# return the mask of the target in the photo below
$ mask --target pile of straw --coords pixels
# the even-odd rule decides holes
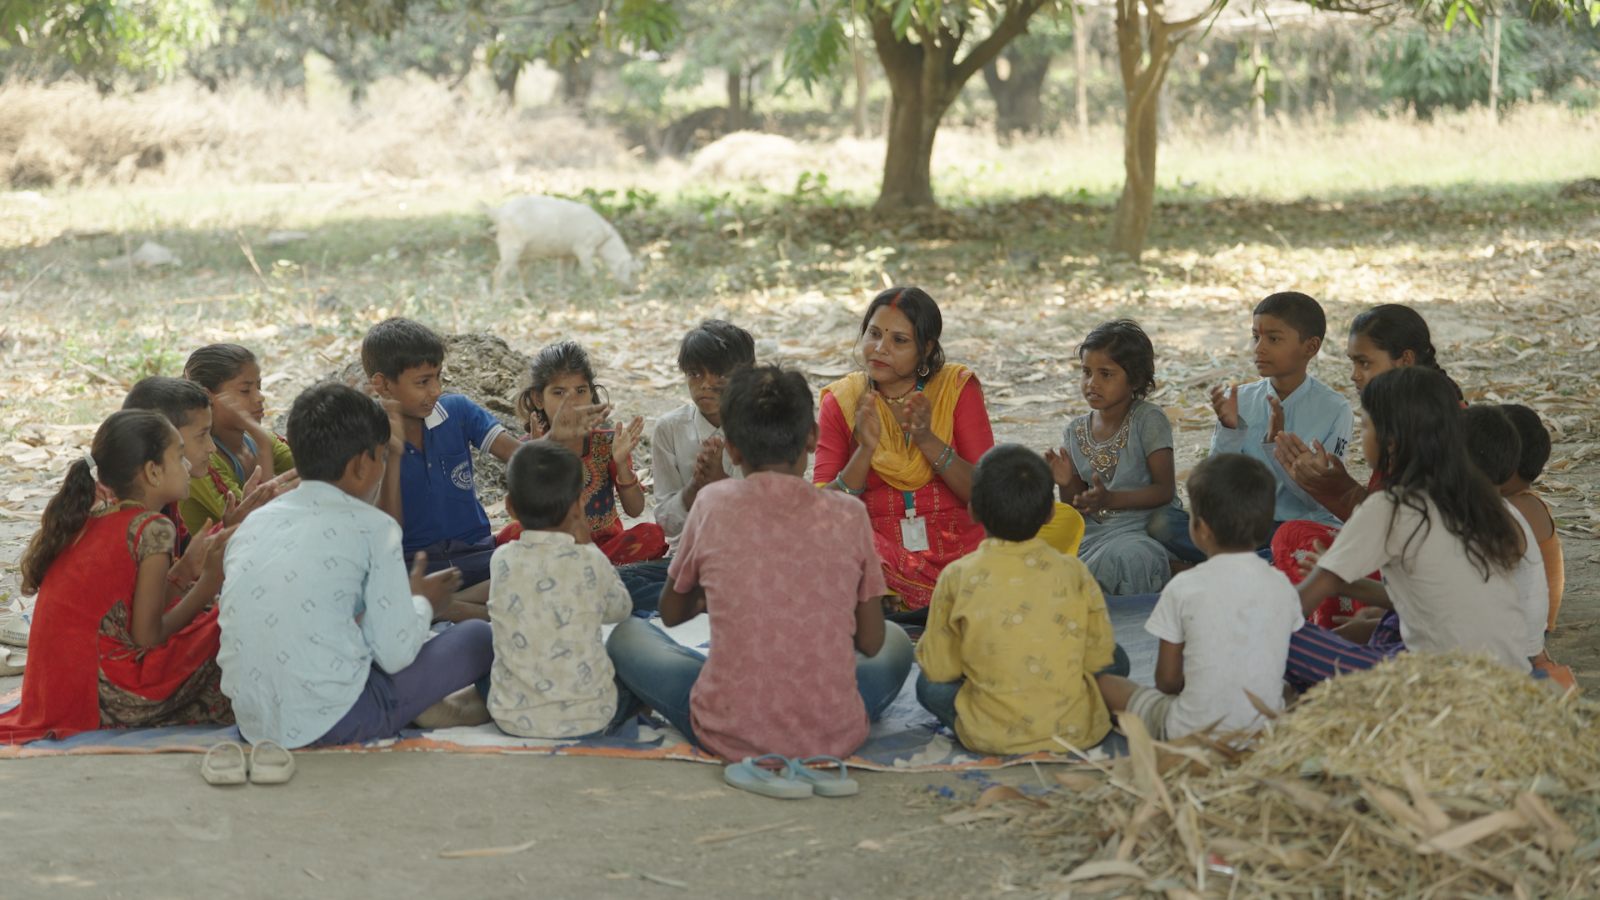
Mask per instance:
[[[1600,896],[1600,704],[1556,691],[1477,657],[1409,653],[1367,672],[1344,675],[1307,693],[1300,703],[1271,723],[1250,751],[1239,751],[1226,740],[1200,736],[1169,744],[1152,740],[1136,719],[1121,719],[1132,753],[1109,766],[1057,776],[1064,786],[1043,809],[1010,812],[1012,821],[1043,841],[1050,868],[1039,880],[1060,897],[1134,897],[1149,892],[1174,900],[1202,898],[1543,898]],[[947,815],[949,820],[1001,817],[994,807]]]

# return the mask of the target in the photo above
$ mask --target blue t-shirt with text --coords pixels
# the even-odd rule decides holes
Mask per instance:
[[[494,416],[461,394],[441,395],[432,413],[424,421],[423,447],[407,443],[401,462],[401,492],[404,517],[403,546],[407,556],[443,541],[478,542],[490,537],[490,522],[475,492],[472,448],[486,451],[505,428]]]

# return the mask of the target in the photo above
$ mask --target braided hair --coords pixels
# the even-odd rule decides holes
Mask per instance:
[[[68,468],[59,491],[48,503],[42,515],[40,529],[35,533],[21,559],[22,590],[25,595],[36,594],[53,563],[75,540],[87,521],[96,501],[96,483],[104,484],[123,499],[130,499],[136,479],[146,463],[161,464],[171,443],[179,438],[177,431],[164,415],[150,410],[121,410],[109,416],[96,432],[89,456],[72,463]]]
[[[1349,335],[1366,337],[1375,347],[1397,361],[1409,350],[1413,355],[1414,364],[1444,375],[1454,388],[1458,401],[1463,397],[1461,390],[1440,365],[1427,323],[1419,313],[1409,307],[1398,304],[1381,304],[1360,314],[1351,323]]]

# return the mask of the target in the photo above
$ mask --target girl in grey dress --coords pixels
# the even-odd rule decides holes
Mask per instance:
[[[1153,388],[1154,350],[1149,339],[1135,321],[1120,319],[1097,326],[1077,349],[1082,364],[1081,389],[1092,411],[1067,423],[1060,448],[1046,452],[1063,501],[1072,504],[1085,518],[1085,532],[1078,553],[1107,595],[1155,593],[1171,578],[1167,551],[1147,531],[1152,514],[1176,501],[1171,425],[1162,409],[1142,399]]]

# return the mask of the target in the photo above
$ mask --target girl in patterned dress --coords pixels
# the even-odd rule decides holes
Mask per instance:
[[[638,415],[625,427],[612,430],[595,429],[586,439],[563,442],[582,460],[585,478],[582,501],[592,541],[600,547],[614,566],[659,559],[668,553],[665,535],[658,523],[644,522],[625,529],[617,508],[630,517],[637,517],[644,512],[645,497],[630,456],[642,438],[645,419]],[[596,395],[602,391],[587,352],[576,342],[566,341],[543,348],[532,362],[530,384],[518,399],[518,412],[527,419],[529,436],[541,436],[550,429],[550,417],[562,404],[584,406],[597,403]],[[521,535],[521,525],[512,522],[497,535],[496,544],[505,544]]]
[[[189,496],[189,468],[180,434],[159,412],[126,409],[113,414],[97,431],[90,454],[69,466],[60,490],[50,502],[21,562],[24,593],[38,593],[30,637],[30,659],[19,707],[0,716],[0,742],[17,743],[45,738],[59,739],[93,729],[198,724],[233,724],[231,703],[220,691],[219,632],[215,600],[222,582],[223,550],[232,531],[213,528],[209,521],[193,536],[188,551],[175,562],[176,529],[162,509]],[[109,489],[119,502],[104,511],[94,512],[97,484]]]
[[[1154,351],[1151,341],[1135,321],[1120,319],[1097,326],[1077,349],[1082,366],[1081,390],[1092,411],[1069,422],[1063,433],[1063,447],[1046,452],[1063,502],[1070,502],[1085,518],[1085,531],[1078,553],[1107,595],[1158,593],[1172,576],[1167,551],[1147,532],[1153,512],[1174,502],[1176,494],[1171,424],[1161,408],[1143,399],[1154,386]]]

